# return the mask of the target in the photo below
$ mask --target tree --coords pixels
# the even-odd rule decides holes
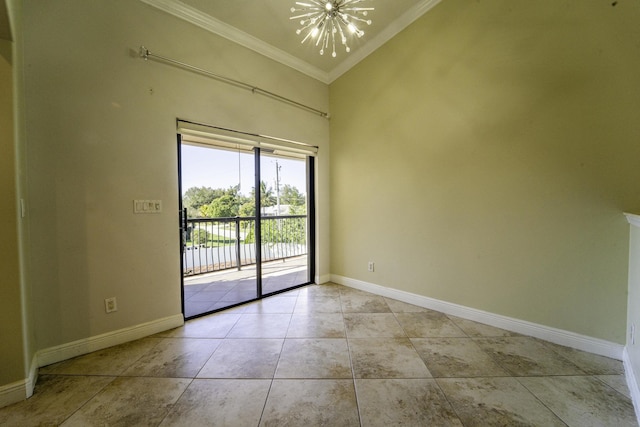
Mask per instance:
[[[208,187],[193,187],[188,189],[183,197],[183,205],[187,210],[187,214],[189,218],[210,217],[217,217],[236,216],[239,208],[242,204],[246,203],[247,198],[239,194],[239,186],[232,186],[226,189],[219,188],[215,189]],[[225,199],[217,202],[215,201],[224,197]]]
[[[208,205],[201,207],[200,212],[204,217],[211,218],[234,217],[238,215],[239,208],[238,199],[236,196],[230,194],[226,194],[215,199]]]
[[[239,211],[239,216],[244,217],[251,217],[255,216],[255,202],[247,198],[246,202],[240,206]]]
[[[302,206],[306,203],[305,197],[297,188],[293,186],[285,183],[281,190],[280,198],[281,204],[295,206]]]
[[[265,181],[260,181],[260,195],[261,207],[274,206],[276,203],[276,198],[271,187],[267,185]],[[255,188],[253,188],[252,191],[253,200],[255,200]]]
[[[199,217],[200,208],[211,203],[215,198],[222,195],[219,189],[215,190],[209,187],[191,187],[184,193],[183,200],[183,207],[187,209],[187,215],[192,218]]]
[[[296,244],[306,244],[306,218],[288,218],[286,219],[281,219],[263,220],[261,228],[261,240],[263,244],[291,243]],[[255,243],[255,231],[252,227],[245,237],[245,243]]]
[[[202,245],[206,245],[209,240],[211,240],[211,234],[205,230],[203,229],[194,229],[192,232],[191,236],[191,240],[193,244]]]
[[[304,215],[307,213],[306,210],[306,204],[305,204],[298,206],[294,205],[290,205],[289,208],[289,215]]]
[[[255,188],[253,186],[249,197],[243,198],[240,207],[239,212],[240,216],[255,216]],[[260,181],[261,207],[273,206],[276,205],[276,198],[273,193],[273,189],[270,187],[268,187],[265,181]]]

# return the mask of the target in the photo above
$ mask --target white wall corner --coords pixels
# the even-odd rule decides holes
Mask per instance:
[[[331,281],[339,284],[397,300],[429,309],[525,335],[530,336],[561,345],[615,359],[622,360],[624,347],[622,345],[599,339],[518,319],[508,317],[432,298],[366,282],[337,275],[331,275]]]
[[[629,339],[627,345],[624,349],[623,356],[623,361],[624,365],[626,382],[630,392],[631,399],[633,403],[638,422],[640,425],[640,392],[637,373],[635,369],[629,353]],[[633,277],[634,265],[634,240],[631,236],[629,267],[630,267],[629,274],[628,301],[627,326],[628,330],[636,317],[635,306],[633,299],[637,291],[637,278]],[[640,215],[628,213],[623,213],[631,226],[640,227]]]
[[[638,386],[637,375],[636,377],[626,346],[623,353],[623,361],[625,373],[626,381],[634,407],[637,420],[640,425],[640,390]]]
[[[37,382],[38,376],[38,357],[37,353],[33,355],[32,360],[30,365],[28,377],[26,381],[26,398],[32,397],[34,390],[35,386]]]
[[[182,313],[172,316],[114,331],[41,350],[37,352],[37,366],[42,367],[78,356],[128,342],[181,326],[185,323]]]
[[[640,215],[633,214],[629,213],[624,213],[625,217],[626,217],[629,224],[639,227],[640,227]]]

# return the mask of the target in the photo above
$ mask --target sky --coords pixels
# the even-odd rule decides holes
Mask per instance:
[[[191,187],[227,188],[240,184],[240,193],[248,197],[254,185],[254,155],[183,144],[181,148],[182,174],[182,188],[183,194]],[[266,182],[275,192],[276,168],[276,160],[280,170],[280,188],[285,184],[294,185],[302,194],[306,194],[306,168],[305,161],[270,157],[261,157],[261,180]]]

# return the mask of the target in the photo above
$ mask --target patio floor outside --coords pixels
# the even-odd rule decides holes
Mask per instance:
[[[185,318],[191,317],[241,303],[250,300],[257,299],[256,282],[256,265],[243,266],[241,270],[233,269],[193,276],[184,277]],[[263,294],[269,294],[307,283],[309,283],[307,261],[307,255],[298,257],[264,263],[262,265],[262,284]]]

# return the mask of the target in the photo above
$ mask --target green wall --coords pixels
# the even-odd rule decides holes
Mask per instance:
[[[622,211],[640,212],[640,84],[640,2],[628,2],[536,0],[499,0],[485,1],[445,0],[330,86],[331,126],[331,273],[619,343],[625,343],[628,259],[628,226]],[[366,272],[368,260],[376,261],[376,272]]]
[[[13,88],[12,42],[0,39],[0,109],[0,201],[0,290],[0,335],[3,349],[0,353],[0,386],[23,380],[25,376],[22,317],[22,304],[19,262],[17,211],[18,201],[16,191],[16,156],[14,144],[13,125],[14,114],[13,101]]]
[[[39,351],[181,314],[180,259],[178,236],[178,168],[176,134],[176,118],[301,141],[320,146],[317,185],[321,218],[328,218],[328,121],[322,117],[187,70],[139,57],[138,50],[142,44],[155,53],[252,84],[323,110],[328,108],[328,86],[285,66],[139,1],[85,0],[23,0],[23,63],[24,93],[23,142],[27,148],[28,213],[29,283],[35,347]],[[318,229],[318,274],[328,275],[328,220],[320,219]],[[134,215],[132,206],[135,199],[163,200],[163,212],[156,215]],[[106,315],[103,299],[116,296],[119,311]]]

